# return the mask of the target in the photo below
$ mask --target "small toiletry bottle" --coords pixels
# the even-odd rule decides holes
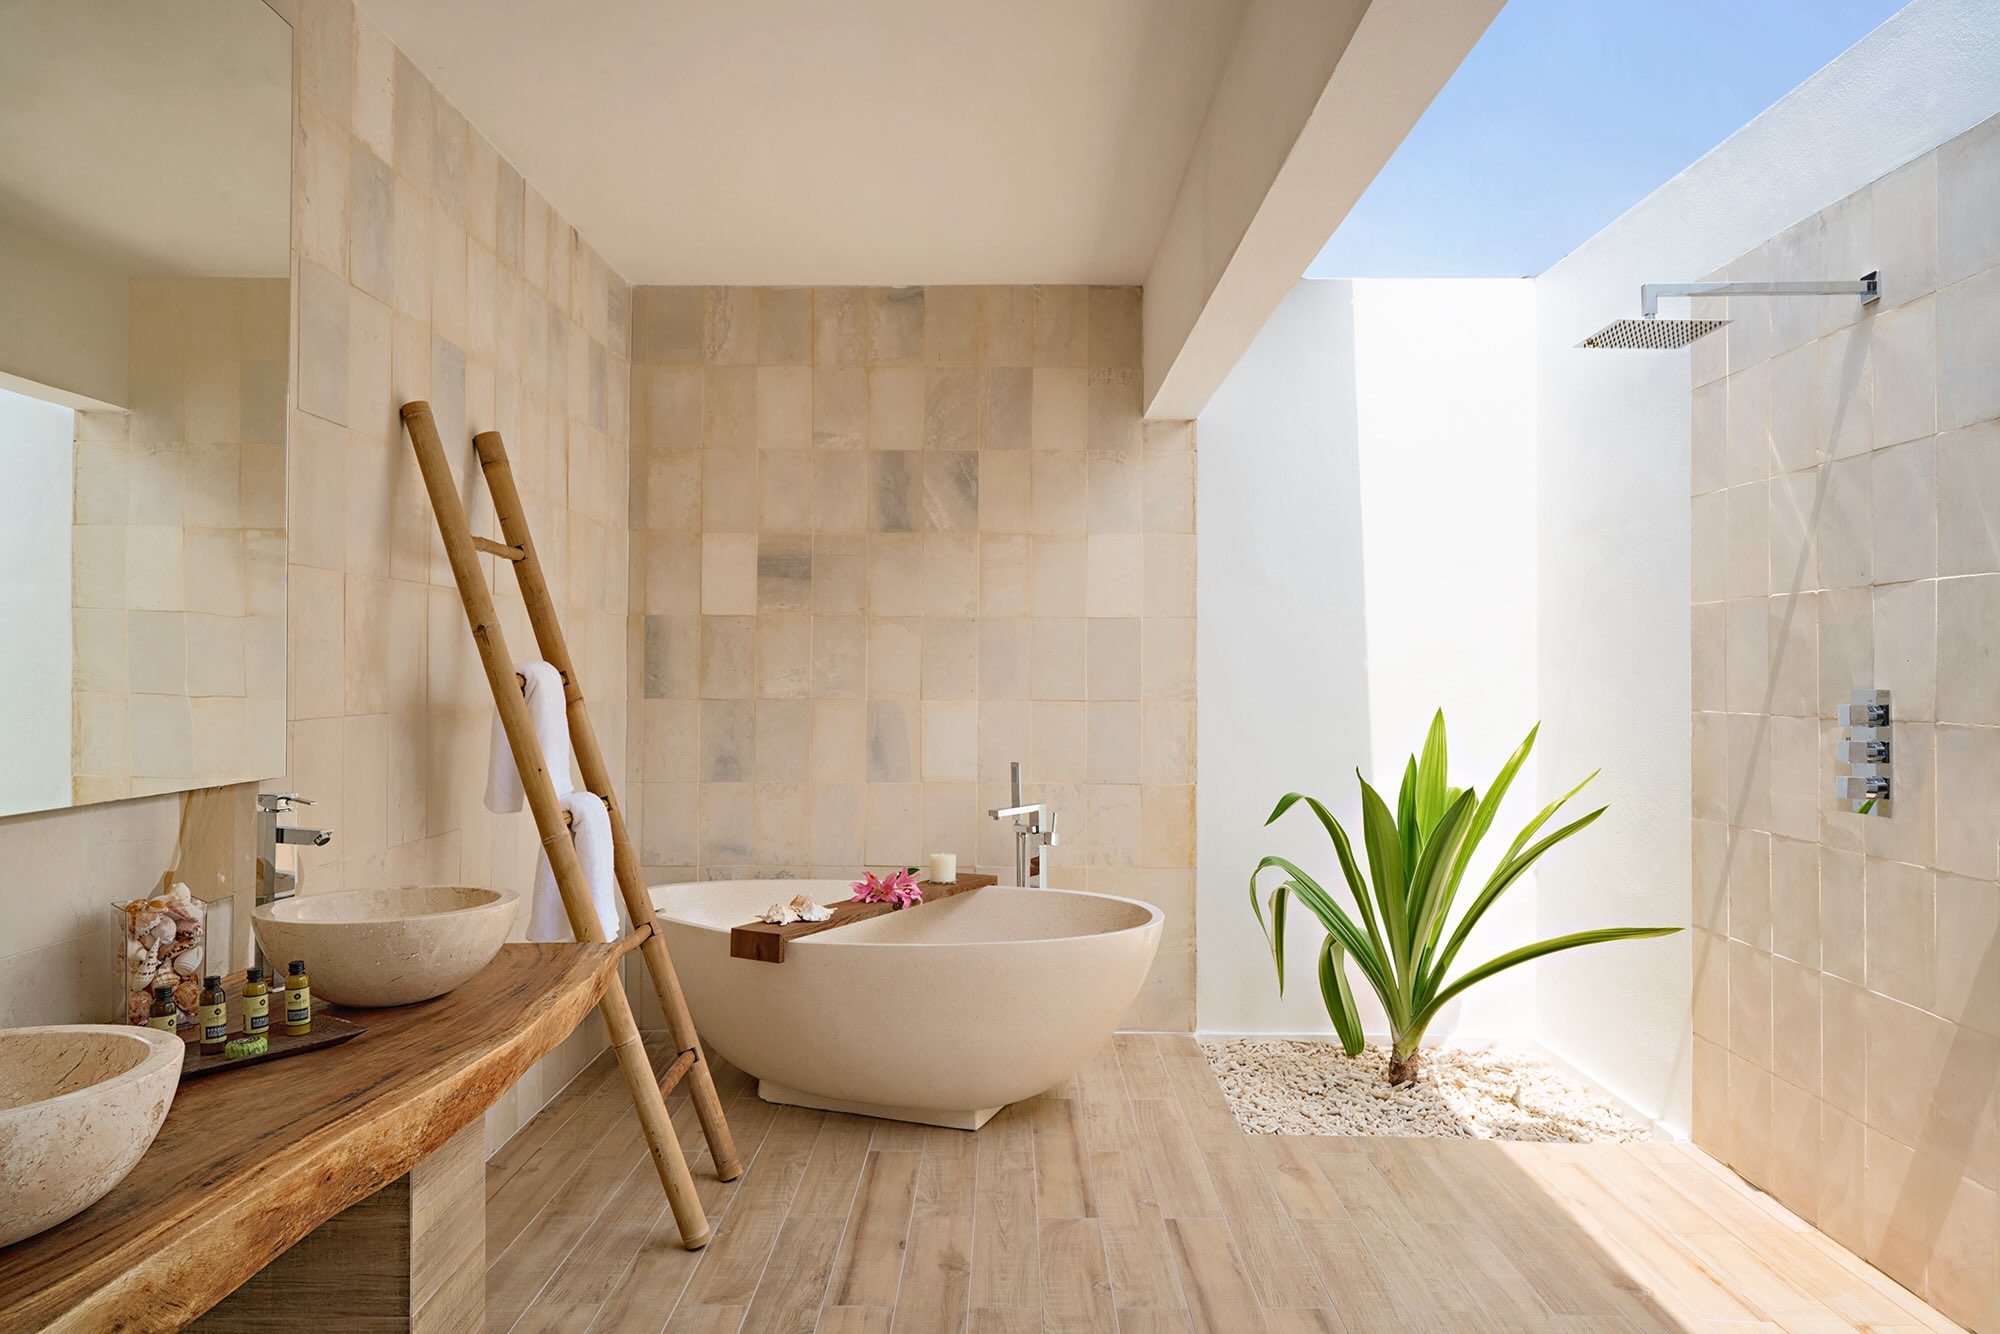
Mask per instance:
[[[312,1024],[312,1008],[309,979],[303,960],[290,961],[285,991],[285,1004],[286,1034],[294,1036],[309,1034]]]
[[[219,975],[205,976],[199,1000],[200,1048],[203,1053],[221,1053],[228,1039],[227,1000]]]
[[[269,1028],[269,988],[261,968],[253,967],[247,970],[242,992],[245,1034],[252,1037],[267,1035]]]
[[[171,1033],[177,1031],[178,1021],[178,1008],[174,1002],[173,987],[155,987],[148,1020],[149,1027]]]

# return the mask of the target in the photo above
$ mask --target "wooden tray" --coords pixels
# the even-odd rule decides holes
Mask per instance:
[[[280,1019],[278,1031],[267,1033],[267,1051],[257,1055],[232,1059],[221,1053],[205,1053],[199,1050],[199,1041],[193,1028],[181,1033],[188,1046],[180,1076],[181,1082],[224,1070],[250,1066],[345,1042],[365,1032],[365,1026],[327,1013],[316,1003],[311,1033],[296,1036],[285,1033]],[[245,1034],[231,1033],[231,1038],[242,1038]]]
[[[818,922],[797,922],[779,925],[758,921],[731,928],[730,951],[732,957],[774,963],[783,963],[785,941],[832,929],[894,911],[902,911],[886,903],[845,903],[834,906],[830,919]],[[918,881],[927,904],[996,884],[998,877],[988,874],[960,873],[953,883]]]
[[[272,1031],[267,1032],[268,1049],[260,1055],[231,1059],[221,1053],[202,1053],[196,1026],[179,1031],[188,1048],[179,1078],[183,1081],[227,1069],[250,1066],[342,1043],[366,1032],[366,1025],[329,1014],[327,1001],[314,1001],[312,1032],[296,1036],[285,1034],[282,1017],[284,998],[282,989],[272,993]],[[245,976],[240,972],[227,975],[222,981],[232,1022],[241,1021],[241,988]],[[231,1032],[231,1039],[246,1036],[239,1032]]]

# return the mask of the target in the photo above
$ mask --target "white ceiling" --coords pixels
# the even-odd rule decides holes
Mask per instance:
[[[176,0],[168,4],[134,4],[129,0],[7,0],[0,4],[0,216],[128,273],[282,277],[290,271],[291,30],[262,0]]]
[[[1144,277],[1239,21],[1242,0],[591,0],[361,0],[367,13],[624,277],[638,283],[840,283],[1139,282]]]

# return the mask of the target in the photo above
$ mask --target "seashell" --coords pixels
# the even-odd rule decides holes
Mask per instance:
[[[186,904],[192,901],[192,895],[190,887],[182,882],[175,882],[171,885],[166,898],[170,901]]]
[[[150,994],[135,992],[127,996],[127,1022],[136,1025],[145,1025],[150,1014],[151,1002]]]
[[[150,989],[155,985],[159,972],[156,963],[148,960],[128,966],[129,989],[135,992],[150,994]],[[178,982],[177,975],[174,980]]]
[[[177,933],[173,922],[169,917],[161,916],[147,923],[141,930],[142,938],[148,938],[160,945],[164,945],[173,940]]]
[[[807,922],[818,922],[828,920],[832,915],[831,907],[818,903],[809,894],[801,893],[793,898],[788,906],[795,915],[796,920]]]
[[[186,979],[174,988],[174,998],[177,1006],[182,1012],[193,1013],[199,1003],[200,987],[193,979]]]
[[[191,976],[199,973],[202,965],[204,951],[198,946],[185,950],[174,956],[172,961],[173,967],[178,973]]]
[[[772,924],[788,924],[799,920],[799,915],[789,904],[773,903],[761,914],[759,920]]]
[[[179,923],[198,924],[201,919],[201,911],[191,903],[176,901],[168,904],[166,911],[169,918]]]
[[[128,938],[125,942],[125,957],[129,963],[136,962],[150,957],[150,952],[138,940]]]

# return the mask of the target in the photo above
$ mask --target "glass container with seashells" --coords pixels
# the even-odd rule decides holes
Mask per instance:
[[[219,974],[227,969],[230,900],[207,901],[196,898],[186,884],[176,882],[158,894],[112,905],[118,937],[120,991],[127,1021],[139,1025],[146,1024],[155,988],[171,987],[180,1026],[193,1023],[205,967]],[[213,958],[208,947],[209,938],[218,930],[222,948]]]

